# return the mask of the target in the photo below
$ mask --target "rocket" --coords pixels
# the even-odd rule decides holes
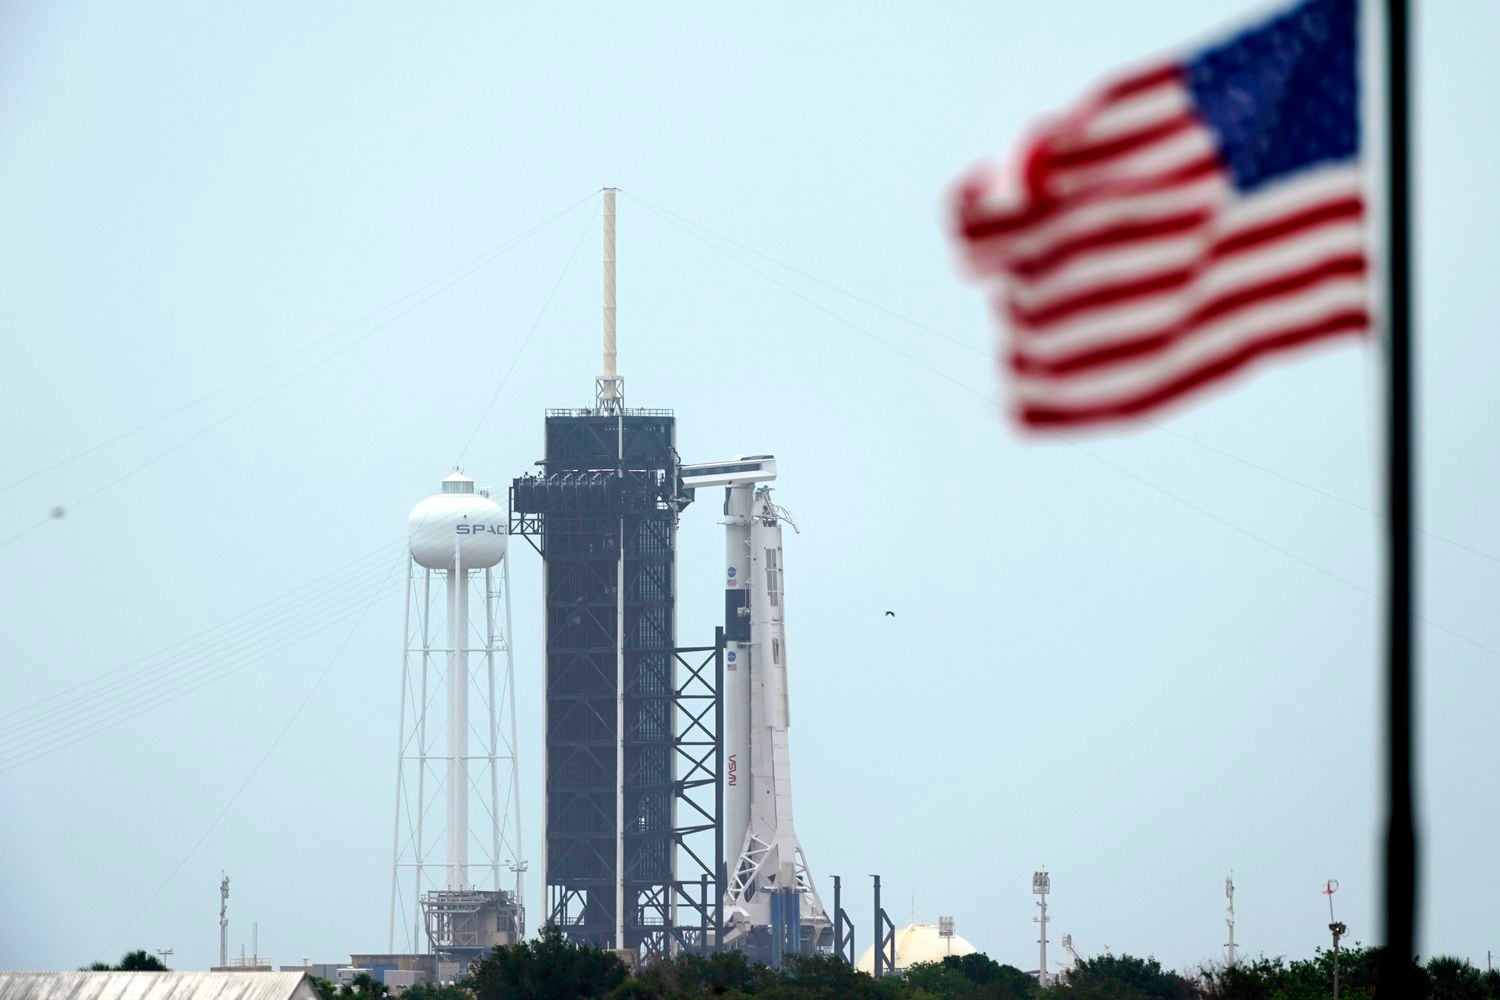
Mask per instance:
[[[725,900],[725,945],[746,940],[754,929],[772,926],[772,890],[791,888],[797,892],[800,926],[811,949],[823,945],[832,928],[794,828],[790,776],[788,658],[782,524],[796,525],[787,512],[772,502],[768,481],[775,479],[774,458],[756,456],[731,463],[682,467],[683,483],[690,486],[725,485],[725,610],[724,733],[724,846],[728,867]]]
[[[724,855],[732,861],[737,860],[749,825],[751,797],[751,709],[750,705],[752,632],[751,613],[750,512],[753,486],[745,484],[727,487],[724,510],[726,542],[725,563],[725,664],[722,697],[724,701]]]

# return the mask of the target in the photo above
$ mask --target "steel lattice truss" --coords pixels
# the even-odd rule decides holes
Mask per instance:
[[[719,680],[722,645],[680,648],[675,643],[675,537],[678,514],[689,501],[679,494],[674,420],[669,411],[626,410],[622,413],[548,411],[544,473],[515,479],[510,492],[511,532],[526,538],[544,558],[546,611],[546,921],[591,944],[639,949],[643,958],[706,945],[722,892]]]

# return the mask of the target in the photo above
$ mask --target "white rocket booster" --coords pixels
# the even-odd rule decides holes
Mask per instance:
[[[769,488],[761,484],[775,479],[775,463],[769,456],[754,456],[732,462],[681,467],[683,483],[693,487],[726,485],[725,518],[726,537],[724,719],[725,786],[724,791],[724,847],[729,866],[725,901],[725,945],[746,937],[754,927],[771,927],[771,890],[793,888],[800,894],[799,922],[816,947],[831,933],[831,923],[816,890],[793,825],[790,777],[788,662],[781,522],[793,523],[787,513],[771,501]]]
[[[750,502],[749,528],[750,596],[750,667],[748,691],[750,761],[749,820],[735,861],[731,864],[726,899],[726,944],[756,927],[771,925],[770,889],[795,888],[801,896],[800,920],[816,944],[831,925],[814,884],[794,828],[790,779],[788,657],[785,627],[785,603],[782,522],[791,518],[771,501],[769,487],[757,488]]]
[[[746,483],[729,486],[726,491],[725,512],[726,537],[725,626],[726,643],[724,680],[721,695],[724,701],[724,834],[725,854],[732,862],[744,841],[750,818],[751,792],[751,621],[750,514],[754,485]]]

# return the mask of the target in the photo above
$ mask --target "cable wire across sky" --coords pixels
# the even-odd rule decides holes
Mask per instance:
[[[38,743],[14,745],[11,740],[0,740],[0,773],[26,764],[205,687],[338,622],[354,617],[353,626],[285,723],[228,800],[178,862],[114,936],[97,951],[104,955],[144,914],[218,827],[293,727],[348,646],[373,606],[404,588],[404,579],[392,586],[393,572],[382,568],[400,546],[398,566],[409,565],[405,539],[381,547],[193,638],[204,640],[183,650],[179,642],[161,652],[178,651],[157,664],[147,657],[6,714],[23,716],[11,728],[48,734]],[[543,304],[460,452],[460,459],[476,437],[546,315],[550,305],[592,227],[593,215],[573,246]],[[309,604],[304,596],[326,580],[348,575],[353,570],[354,583]],[[439,782],[428,802],[418,804],[423,815],[438,800]],[[132,692],[123,702],[109,697],[124,687]],[[47,726],[60,716],[68,718],[59,732]],[[93,712],[77,715],[76,708],[85,699]],[[227,641],[227,647],[205,656],[201,651]],[[133,673],[127,668],[144,664],[144,668]],[[83,691],[78,700],[65,700]]]
[[[209,434],[221,426],[313,372],[410,314],[567,215],[594,196],[589,195],[437,279],[348,325],[253,372],[140,425],[3,487],[0,491],[16,486],[99,450],[241,384],[341,334],[357,327],[366,320],[389,310],[393,305],[408,301],[423,290],[448,279],[433,291],[265,391],[183,439],[58,508],[65,512],[84,504]],[[46,525],[58,516],[55,510],[12,535],[0,540],[0,548],[4,548]]]
[[[100,953],[107,950],[146,911],[230,811],[299,718],[374,606],[401,589],[396,569],[406,558],[399,541],[381,546],[295,589],[154,653],[0,715],[8,725],[0,740],[0,773],[21,767],[223,680],[341,622],[353,620],[350,630],[277,735],[186,855]],[[542,222],[343,328],[146,422],[1,487],[0,493],[103,449],[239,386],[380,316],[381,321],[264,392],[145,461],[84,493],[72,506],[86,502],[175,453],[385,329],[595,197],[591,194]],[[622,191],[667,223],[820,312],[999,411],[1000,402],[726,248],[730,246],[979,356],[994,359],[993,354],[737,241],[627,191]],[[1379,594],[1191,501],[1071,439],[1054,433],[1050,436],[1112,470],[1289,559],[1375,599]],[[543,322],[598,214],[595,207],[500,379],[457,454],[460,463],[474,443]],[[1382,516],[1367,507],[1151,421],[1140,421],[1186,442],[1349,507]],[[1423,623],[1496,656],[1500,651],[1423,617]],[[1430,536],[1494,562],[1497,557],[1452,539]],[[45,519],[0,542],[4,546],[43,526]],[[335,577],[340,585],[309,600],[316,587]]]
[[[844,325],[1000,411],[1000,402],[885,339],[794,287],[771,275],[709,239],[696,230],[711,231],[674,213],[670,213],[622,189],[622,193],[655,212],[664,221]],[[1067,436],[1048,430],[1048,436],[1185,507],[1287,558],[1379,601],[1384,600],[1374,589],[1364,586],[1201,506],[1107,458]],[[1426,617],[1415,614],[1416,620],[1491,655],[1500,656],[1500,650]],[[892,310],[877,306],[882,311],[956,343],[961,343],[929,326],[906,319]],[[832,289],[838,290],[835,286],[788,265],[781,265]],[[1455,541],[1458,547],[1488,558],[1488,554]],[[1264,472],[1271,471],[1246,460],[1246,465]],[[1276,475],[1298,485],[1305,485],[1289,477]],[[768,261],[775,258],[751,250]],[[852,298],[874,305],[863,298],[850,294]],[[1235,457],[1216,448],[1210,449],[1229,457]],[[1200,442],[1182,435],[1177,435],[1195,444]]]
[[[820,286],[998,364],[1003,360],[1000,356],[833,283],[785,261],[733,239],[703,224],[685,217],[637,194],[622,190],[628,196],[683,231],[702,239],[700,232],[753,255]],[[1183,433],[1157,421],[1138,416],[1130,418],[1143,426],[1163,432],[1195,446],[1310,492],[1381,519],[1386,519],[1386,515],[1375,509]],[[1421,534],[1494,562],[1500,562],[1500,557],[1461,541],[1428,530],[1418,529]],[[731,255],[730,259],[814,305],[812,300]],[[981,396],[999,407],[999,403],[987,396]],[[928,368],[943,377],[947,376],[924,364]]]
[[[225,679],[348,618],[362,608],[395,592],[371,587],[372,581],[383,575],[385,558],[406,547],[405,539],[385,545],[287,593],[169,647],[21,707],[0,714],[9,723],[0,738],[0,774],[25,765]],[[460,461],[474,441],[544,319],[597,215],[597,205],[563,264],[542,305],[460,451]],[[434,297],[491,261],[594,197],[593,193],[521,234],[425,285],[424,289],[455,275],[460,276],[362,336],[362,340]],[[307,369],[233,413],[242,412],[312,369]],[[177,448],[219,426],[227,417],[204,428]],[[333,577],[339,582],[331,592],[321,587]],[[121,477],[93,491],[94,496],[126,477]],[[319,366],[348,348],[352,343],[318,362]]]

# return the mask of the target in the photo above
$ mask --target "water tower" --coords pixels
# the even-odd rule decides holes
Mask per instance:
[[[526,866],[521,851],[513,660],[510,638],[506,511],[459,471],[442,480],[441,491],[416,504],[409,517],[409,549],[391,885],[390,950],[396,952],[397,920],[410,921],[409,952],[427,950],[464,962],[496,945],[518,942],[525,933],[521,878]]]

